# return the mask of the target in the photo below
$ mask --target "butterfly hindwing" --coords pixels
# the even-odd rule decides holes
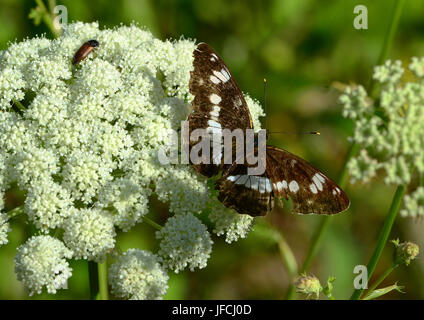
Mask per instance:
[[[293,211],[302,214],[334,214],[347,210],[350,204],[349,198],[340,187],[323,173],[304,160],[284,150],[271,146],[267,146],[266,154],[267,158],[266,170],[273,186],[274,195],[277,197],[291,198],[293,202]]]
[[[218,199],[226,206],[233,209],[241,214],[247,214],[253,216],[259,216],[266,215],[266,213],[272,211],[274,204],[274,197],[271,182],[266,172],[262,175],[258,176],[246,174],[248,166],[241,164],[238,165],[234,164],[216,183],[216,188],[219,192]]]

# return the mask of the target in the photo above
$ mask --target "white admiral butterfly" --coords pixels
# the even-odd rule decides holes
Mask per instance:
[[[292,198],[294,212],[305,214],[335,214],[346,210],[350,204],[348,197],[337,184],[320,171],[302,159],[284,150],[266,145],[266,171],[261,175],[256,176],[247,174],[248,164],[224,164],[220,156],[219,162],[211,161],[207,163],[192,164],[195,170],[206,177],[212,177],[222,172],[222,176],[215,182],[215,187],[219,192],[218,198],[226,206],[233,209],[242,214],[247,214],[253,216],[264,215],[273,209],[274,203],[274,197]],[[194,51],[194,69],[191,73],[190,84],[190,91],[194,96],[192,103],[193,111],[188,117],[190,131],[201,128],[212,134],[219,133],[224,129],[253,129],[252,121],[248,107],[242,93],[224,62],[212,48],[205,43],[200,43]],[[195,142],[190,139],[189,148],[193,147]]]

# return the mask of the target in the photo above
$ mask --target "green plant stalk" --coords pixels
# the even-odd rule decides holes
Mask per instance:
[[[26,107],[19,101],[14,99],[13,102],[19,110],[24,111],[26,110]]]
[[[49,12],[46,7],[43,1],[44,0],[35,0],[37,4],[37,5],[43,13],[43,21],[49,29],[55,38],[58,38],[60,35],[60,31],[54,27],[54,17],[53,12]]]
[[[290,278],[290,281],[293,282],[295,277],[296,277],[298,268],[296,260],[292,251],[290,247],[281,233],[279,233],[278,240],[278,246],[281,258],[287,271]]]
[[[108,285],[108,273],[107,264],[107,260],[102,263],[97,263],[98,273],[99,293],[98,300],[108,300],[109,298]]]
[[[379,236],[376,247],[372,256],[367,266],[368,274],[368,281],[369,281],[373,273],[384,248],[388,239],[392,227],[400,207],[405,190],[405,186],[399,185],[396,190],[388,213]],[[363,289],[356,289],[353,293],[350,299],[355,300],[360,299]]]
[[[89,283],[90,281],[90,299],[93,300],[97,300],[99,295],[99,285],[98,270],[97,263],[92,261],[88,261]]]
[[[374,283],[368,290],[368,291],[363,299],[367,299],[368,297],[384,280],[393,270],[399,266],[398,264],[392,264]]]
[[[9,219],[10,219],[23,213],[24,213],[24,205],[19,205],[21,206],[16,207],[13,209],[7,212],[7,215]]]
[[[158,230],[161,230],[162,228],[162,226],[161,226],[152,220],[144,216],[142,218],[144,222],[145,222],[151,226]]]

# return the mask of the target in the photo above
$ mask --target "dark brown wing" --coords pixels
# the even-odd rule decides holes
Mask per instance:
[[[241,214],[247,214],[251,216],[260,216],[265,215],[273,209],[274,203],[274,199],[272,185],[266,171],[263,175],[259,176],[247,175],[247,166],[243,164],[241,165],[233,165],[216,183],[215,187],[219,192],[218,198],[225,206],[233,209]]]
[[[348,209],[350,203],[349,199],[342,189],[332,180],[323,173],[304,160],[284,150],[271,146],[267,146],[266,154],[267,158],[266,167],[266,171],[271,181],[274,194],[277,197],[292,198],[293,204],[293,211],[302,214],[334,214],[342,212]]]
[[[250,113],[243,95],[224,62],[219,56],[210,46],[205,43],[200,43],[193,52],[194,60],[194,69],[191,73],[190,82],[190,92],[195,96],[192,102],[193,112],[188,116],[190,136],[193,130],[201,128],[207,130],[211,137],[215,134],[218,140],[223,129],[228,129],[233,130],[237,128],[243,129],[253,128]],[[211,156],[211,164],[197,164],[193,166],[196,171],[208,177],[218,174],[222,167],[221,165],[216,163],[219,157],[215,157],[215,164]],[[200,139],[190,140],[189,146],[190,150]]]

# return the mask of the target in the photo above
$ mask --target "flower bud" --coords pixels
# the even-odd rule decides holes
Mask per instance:
[[[322,291],[322,287],[318,279],[314,276],[309,276],[305,274],[302,274],[296,279],[294,283],[296,290],[297,293],[301,293],[305,294],[309,297],[313,295],[316,295],[316,299],[320,298],[319,297],[320,292]]]
[[[416,244],[411,242],[407,242],[399,243],[399,240],[394,240],[392,241],[396,248],[395,254],[395,258],[394,259],[396,264],[405,264],[407,267],[413,259],[414,260],[419,253],[419,246]]]

